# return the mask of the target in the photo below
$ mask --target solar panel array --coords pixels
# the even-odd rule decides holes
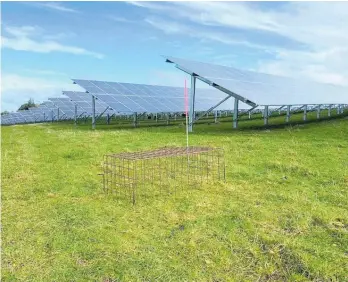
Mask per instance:
[[[152,85],[138,84],[88,80],[73,79],[74,82],[84,88],[90,94],[94,96],[99,100],[104,102],[117,112],[125,113],[142,112],[152,113],[169,112],[183,112],[185,108],[184,92],[184,88]],[[226,97],[226,94],[220,91],[213,89],[196,89],[195,110],[198,111],[205,111],[218,103]],[[233,100],[228,100],[219,106],[216,110],[229,109],[233,108]],[[189,93],[190,89],[187,90]],[[251,107],[245,106],[247,108]]]
[[[63,91],[63,94],[69,97],[70,100],[72,101],[80,107],[87,115],[91,115],[92,113],[92,95],[89,94],[84,92],[72,91]],[[97,115],[104,113],[114,114],[115,112],[110,109],[109,110],[109,105],[97,99],[96,101],[95,99],[95,111]]]
[[[61,112],[65,114],[66,117],[70,119],[74,119],[75,115],[75,104],[68,98],[49,98],[49,99]],[[76,113],[78,117],[84,113],[84,110],[79,107],[76,108],[77,112]]]
[[[247,100],[258,105],[279,105],[310,104],[348,104],[348,88],[340,86],[328,84],[312,82],[299,79],[294,79],[244,70],[241,70],[231,67],[193,61],[171,57],[166,57],[167,62],[173,63],[186,72],[196,75],[206,81],[217,85],[240,96],[243,100]]]
[[[230,67],[198,62],[171,57],[166,57],[167,61],[175,64],[180,69],[188,73],[193,74],[201,80],[214,86],[208,89],[196,88],[195,111],[204,112],[222,102],[215,110],[226,111],[234,109],[234,96],[247,104],[240,103],[240,112],[244,112],[254,106],[268,105],[270,112],[278,110],[279,106],[292,105],[291,111],[301,110],[303,104],[315,105],[322,104],[322,109],[327,108],[324,104],[339,104],[347,108],[348,100],[348,88],[339,86],[312,82],[241,70]],[[185,96],[183,87],[174,87],[102,81],[74,79],[74,83],[84,88],[87,92],[69,91],[62,91],[66,97],[52,98],[36,107],[2,116],[0,124],[14,124],[50,121],[75,118],[75,105],[77,110],[77,117],[91,116],[93,112],[92,103],[92,97],[95,97],[95,112],[96,116],[120,114],[143,113],[179,113],[185,111]],[[307,111],[316,110],[316,106],[307,107]],[[258,106],[253,112],[260,111]],[[190,88],[187,92],[190,96]]]

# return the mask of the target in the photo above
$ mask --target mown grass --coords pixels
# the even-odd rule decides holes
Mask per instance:
[[[274,127],[254,129],[241,122],[241,130],[231,130],[231,122],[197,125],[190,137],[191,145],[224,146],[228,181],[178,194],[176,197],[139,199],[136,207],[103,194],[100,177],[102,157],[105,153],[151,149],[166,146],[184,146],[186,141],[183,127],[179,125],[121,129],[118,124],[108,125],[98,124],[95,131],[90,130],[90,124],[75,126],[63,123],[11,126],[2,128],[2,281],[308,281],[346,281],[348,252],[348,120],[344,118],[300,125],[275,126],[284,116],[269,120]],[[247,121],[255,127],[262,124],[262,120]],[[301,119],[300,115],[292,118],[297,121]]]

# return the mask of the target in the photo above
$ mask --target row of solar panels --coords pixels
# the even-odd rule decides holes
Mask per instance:
[[[74,83],[79,85],[88,92],[63,91],[64,98],[50,98],[45,102],[39,105],[39,107],[17,112],[2,116],[1,123],[6,124],[29,123],[59,120],[69,120],[82,117],[91,116],[93,112],[92,96],[95,97],[95,112],[96,116],[120,114],[142,113],[185,112],[185,95],[184,88],[138,84],[112,82],[88,80],[80,80],[74,79]],[[220,102],[225,101],[221,104],[214,110],[223,111],[234,109],[234,99],[223,92],[213,89],[200,89],[196,89],[195,111],[202,112],[206,111]],[[241,112],[250,109],[250,105],[242,104],[240,106]],[[188,95],[191,89],[187,89]]]
[[[93,112],[92,95],[95,97],[95,113],[97,116],[118,114],[145,113],[184,112],[185,108],[184,88],[138,84],[110,82],[74,80],[74,83],[78,84],[84,88],[89,92],[63,91],[63,94],[69,98],[50,98],[45,102],[40,104],[38,108],[32,108],[26,111],[18,111],[2,117],[1,123],[5,124],[28,123],[70,119],[73,119],[84,116],[91,116]],[[196,111],[205,111],[227,97],[227,95],[217,90],[203,89],[197,89],[195,108]],[[233,108],[233,100],[231,99],[218,107],[217,110],[229,110]],[[93,85],[92,92],[90,88],[86,89],[84,85]],[[187,95],[191,89],[187,89]]]
[[[50,98],[37,107],[26,110],[22,110],[1,116],[1,123],[4,124],[33,123],[38,122],[43,122],[61,120],[71,120],[77,118],[92,116],[92,100],[91,96],[83,92],[75,92],[71,91],[64,94],[69,97],[61,98]],[[108,105],[100,101],[96,100],[95,105],[95,111],[96,115],[114,114],[114,112],[109,109]]]

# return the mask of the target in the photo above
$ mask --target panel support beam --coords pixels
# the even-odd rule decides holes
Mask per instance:
[[[59,122],[60,118],[60,111],[58,106],[57,108],[57,122]]]
[[[331,103],[328,107],[328,117],[331,117],[331,110],[332,106]]]
[[[238,128],[238,117],[239,105],[239,101],[236,97],[234,103],[233,119],[233,127],[234,129]]]
[[[77,104],[75,104],[74,107],[74,124],[77,125]]]
[[[317,119],[320,119],[321,105],[318,105],[317,110]]]
[[[218,121],[218,111],[215,110],[214,113],[214,123],[217,123]]]
[[[134,112],[133,117],[133,126],[136,127],[137,127],[138,123],[137,116],[137,112]]]
[[[304,105],[304,111],[303,120],[306,121],[307,119],[307,110],[308,106],[306,105]]]
[[[195,114],[194,108],[195,102],[196,83],[196,76],[192,75],[191,76],[191,87],[190,100],[189,117],[189,126],[188,128],[189,132],[193,132],[193,125]]]
[[[92,129],[94,130],[96,125],[95,110],[95,97],[92,95],[91,94],[92,98]]]
[[[268,124],[269,110],[268,106],[266,106],[268,105],[264,106],[264,125],[266,125],[267,127]]]
[[[291,105],[287,105],[286,120],[286,122],[289,122],[290,120],[290,113]]]
[[[195,119],[195,121],[197,121],[202,117],[206,116],[207,115],[213,110],[223,103],[230,98],[232,97],[230,96],[228,96],[226,97],[217,104],[209,109],[200,116]],[[226,114],[227,116],[227,111]]]

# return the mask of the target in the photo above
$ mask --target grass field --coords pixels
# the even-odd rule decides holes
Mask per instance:
[[[75,128],[72,124],[43,124],[2,127],[2,281],[347,281],[348,266],[348,118],[344,118],[307,124],[265,128],[246,128],[241,121],[241,130],[231,130],[231,122],[197,125],[190,137],[190,144],[220,146],[225,149],[227,182],[182,192],[172,198],[142,198],[135,206],[103,194],[100,176],[102,158],[105,153],[151,149],[166,146],[185,146],[184,127],[179,125],[122,129],[116,125],[97,125],[97,131],[90,130],[90,124],[81,124]],[[255,127],[263,123],[261,119],[252,123]],[[301,120],[301,115],[292,118]]]

